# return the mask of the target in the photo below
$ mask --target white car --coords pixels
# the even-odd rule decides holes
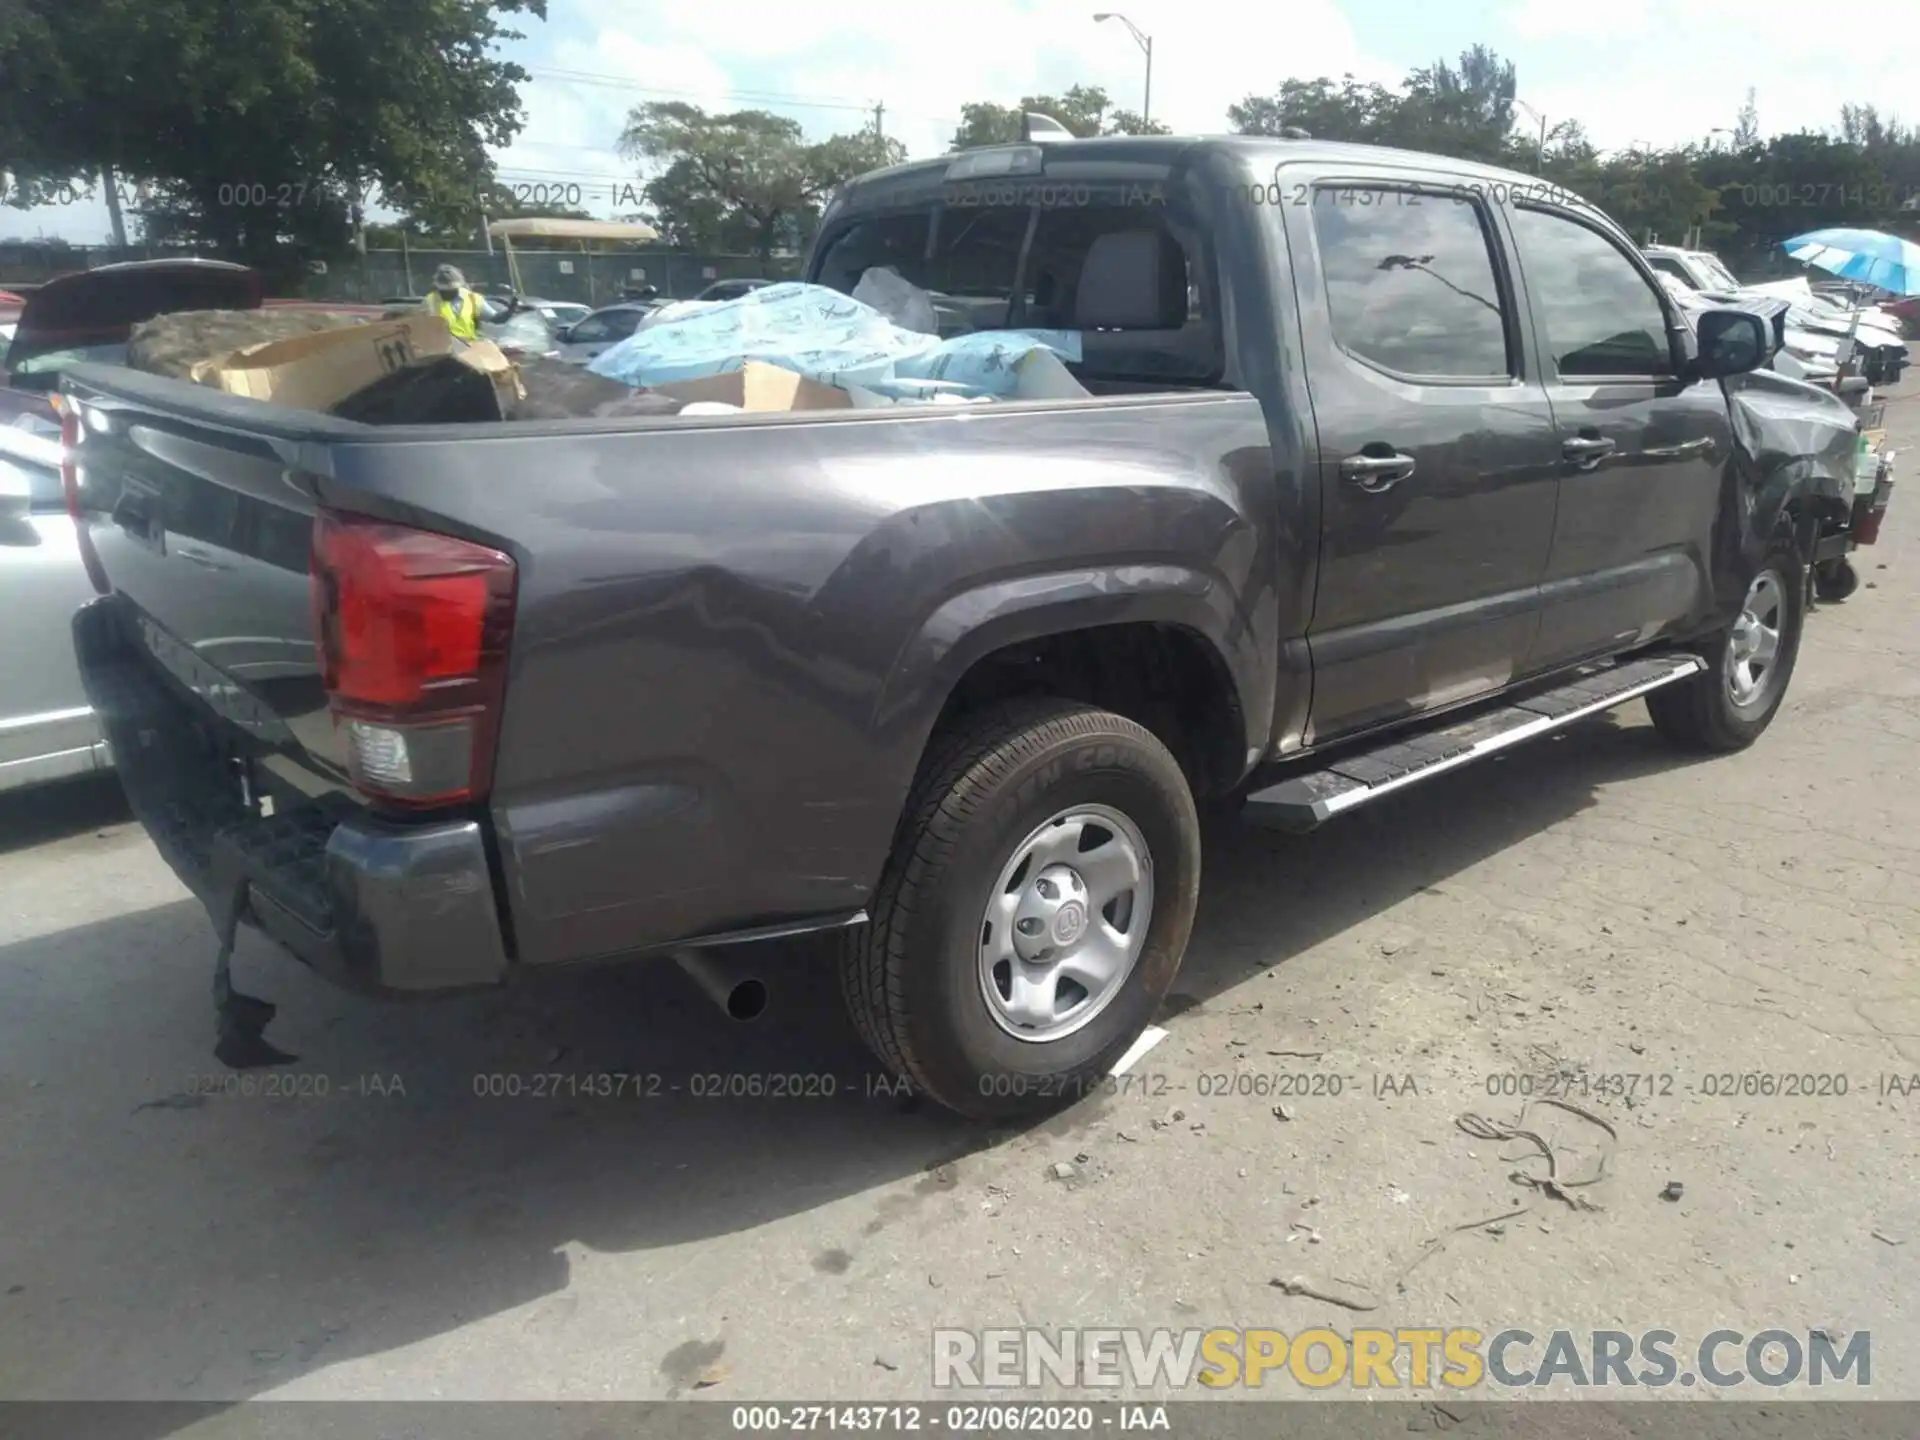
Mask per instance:
[[[533,306],[558,330],[572,326],[592,313],[590,306],[573,302],[534,301]]]
[[[98,593],[63,488],[61,422],[50,400],[61,370],[74,363],[124,364],[128,332],[134,323],[176,309],[255,308],[260,302],[258,277],[244,266],[206,260],[160,260],[101,266],[49,282],[31,292],[17,319],[4,328],[4,373],[0,373],[0,612],[7,618],[0,626],[0,792],[111,767],[111,758],[79,677],[70,633],[73,614]],[[184,544],[188,538],[162,530],[160,543]],[[178,523],[164,512],[151,517],[155,523]]]
[[[1756,295],[1785,301],[1792,307],[1788,315],[1790,331],[1797,331],[1803,338],[1820,337],[1834,342],[1835,357],[1849,335],[1860,352],[1862,374],[1875,383],[1894,383],[1908,362],[1905,341],[1897,319],[1871,306],[1857,311],[1816,293],[1805,278],[1747,284],[1737,279],[1712,253],[1651,244],[1643,249],[1644,256],[1671,291],[1678,287],[1710,296]]]
[[[561,358],[569,362],[584,364],[615,344],[633,334],[647,316],[659,308],[657,302],[630,302],[613,305],[592,312],[556,334]]]

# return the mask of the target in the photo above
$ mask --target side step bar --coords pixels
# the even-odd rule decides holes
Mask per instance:
[[[1243,817],[1253,824],[1298,833],[1312,830],[1330,818],[1400,789],[1604,712],[1628,700],[1695,675],[1706,667],[1699,656],[1668,654],[1590,671],[1563,685],[1439,729],[1416,734],[1287,779],[1248,796]]]

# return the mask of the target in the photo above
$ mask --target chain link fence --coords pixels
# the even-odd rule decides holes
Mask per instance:
[[[651,285],[668,298],[689,298],[716,280],[732,278],[797,279],[803,260],[798,256],[776,256],[768,263],[756,255],[699,255],[666,250],[591,252],[574,249],[532,249],[514,247],[524,293],[534,298],[598,306],[616,301],[623,287]],[[438,265],[456,265],[475,289],[510,283],[504,245],[493,250],[375,249],[329,261],[324,272],[305,276],[298,298],[374,303],[424,294]],[[10,281],[36,284],[59,274],[129,260],[185,257],[193,251],[161,246],[79,246],[40,242],[0,242],[0,289]]]
[[[615,302],[624,287],[650,285],[669,298],[689,298],[717,280],[732,278],[797,278],[802,262],[799,257],[778,257],[764,265],[758,256],[692,255],[665,250],[600,253],[575,250],[535,250],[516,246],[514,253],[523,292],[532,297],[597,306]],[[482,289],[510,282],[505,248],[497,247],[491,254],[483,250],[373,250],[330,263],[326,274],[311,277],[307,292],[309,297],[372,302],[424,293],[437,266],[450,263],[460,269],[471,286]]]

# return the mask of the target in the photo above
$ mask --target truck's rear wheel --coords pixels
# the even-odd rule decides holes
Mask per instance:
[[[921,775],[871,909],[871,923],[851,937],[842,958],[843,990],[855,1026],[888,1069],[943,1106],[974,1118],[1037,1114],[1092,1092],[1148,1022],[1178,971],[1190,933],[1199,885],[1200,839],[1194,801],[1178,762],[1150,732],[1119,715],[1064,701],[1021,701],[984,713],[945,736]]]
[[[1667,739],[1688,748],[1727,753],[1751,745],[1768,726],[1783,700],[1795,665],[1805,613],[1807,588],[1804,567],[1791,543],[1783,540],[1770,549],[1751,583],[1739,614],[1727,630],[1701,651],[1708,668],[1689,680],[1651,692],[1645,699],[1654,725]]]

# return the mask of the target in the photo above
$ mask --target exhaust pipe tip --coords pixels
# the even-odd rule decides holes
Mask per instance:
[[[770,998],[769,987],[764,979],[748,967],[732,962],[718,952],[699,950],[681,950],[673,956],[676,963],[695,983],[699,990],[731,1019],[737,1022],[751,1022],[761,1017],[767,1010]]]
[[[766,1010],[768,999],[767,985],[759,979],[747,979],[733,986],[727,995],[724,1008],[729,1017],[740,1022],[748,1022],[759,1018]]]

